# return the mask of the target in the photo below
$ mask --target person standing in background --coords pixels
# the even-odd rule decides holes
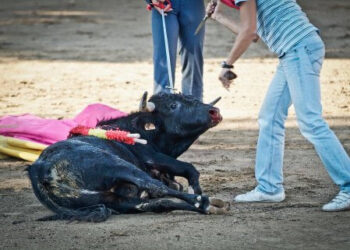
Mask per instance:
[[[205,15],[205,5],[203,0],[171,0],[172,9],[166,11],[166,15],[165,19],[168,37],[173,82],[175,79],[175,73],[178,39],[180,42],[180,50],[182,69],[182,93],[186,95],[191,95],[202,101],[203,95],[203,58],[204,28],[196,35],[194,34],[197,27]],[[165,92],[170,92],[169,86],[169,81],[165,47],[162,20],[159,8],[155,7],[152,10],[152,25],[153,47],[154,77],[154,93]],[[158,4],[158,0],[152,0],[152,3]]]

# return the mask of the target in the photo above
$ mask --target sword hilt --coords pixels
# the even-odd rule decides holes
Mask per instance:
[[[209,19],[211,17],[214,12],[217,5],[217,2],[214,0],[211,1],[213,5],[214,6],[213,11],[209,12],[208,13],[207,11],[205,16],[197,27],[195,31],[194,35],[197,35],[204,25],[208,18]]]
[[[217,1],[213,0],[211,1],[213,6],[214,7],[212,12],[207,12],[205,17],[208,18],[210,18],[214,12],[217,5]]]
[[[147,9],[147,10],[151,11],[153,7],[157,7],[165,11],[171,9],[172,7],[170,0],[164,0],[164,2],[153,3],[151,0],[146,0],[147,4],[148,2]]]

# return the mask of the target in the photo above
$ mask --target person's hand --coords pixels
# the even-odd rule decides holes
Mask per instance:
[[[160,1],[156,0],[152,0],[152,4],[157,4],[153,6],[155,7],[154,8],[161,14],[162,9],[156,6],[157,5],[161,2],[163,2],[166,0],[158,0]],[[171,5],[167,5],[164,10],[165,15],[168,15],[165,13],[172,11],[173,9],[172,10]]]
[[[222,5],[220,1],[216,0],[212,0],[208,3],[206,11],[206,15],[207,15],[212,19],[216,21],[220,21],[223,17]]]
[[[229,90],[230,86],[233,82],[234,79],[238,77],[237,76],[234,72],[229,69],[225,68],[223,68],[220,73],[219,78],[219,79],[223,85],[224,88],[228,90]]]
[[[215,0],[211,0],[208,4],[206,10],[206,15],[208,15],[210,17],[215,11],[216,5],[217,7],[217,2]]]

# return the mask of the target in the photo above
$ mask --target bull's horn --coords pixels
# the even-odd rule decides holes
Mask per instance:
[[[146,90],[142,96],[141,100],[140,101],[139,107],[139,111],[146,111],[145,108],[146,110],[147,102],[147,96],[148,94]]]
[[[146,111],[151,112],[153,112],[155,109],[155,104],[152,102],[147,102],[146,107]]]
[[[150,112],[154,111],[155,107],[155,104],[151,102],[147,102],[147,98],[148,94],[147,91],[145,91],[141,99],[139,107],[139,111],[144,112]]]
[[[220,98],[222,97],[219,97],[217,98],[213,101],[208,104],[212,106],[213,106],[222,99]]]

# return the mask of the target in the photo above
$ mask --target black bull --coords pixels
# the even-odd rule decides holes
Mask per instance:
[[[199,183],[199,173],[192,164],[175,159],[186,151],[195,140],[203,133],[210,128],[217,125],[222,119],[219,110],[213,106],[219,99],[210,104],[204,104],[190,97],[177,94],[160,94],[152,96],[148,102],[146,92],[140,104],[141,111],[122,118],[99,122],[98,127],[106,129],[119,129],[141,134],[141,138],[148,140],[148,145],[137,144],[133,146],[92,136],[75,136],[63,141],[54,144],[45,149],[36,162],[28,168],[29,175],[35,195],[47,207],[56,214],[41,219],[48,220],[62,219],[92,221],[97,222],[105,220],[113,213],[166,212],[174,210],[188,210],[207,214],[212,213],[220,213],[228,210],[228,205],[220,200],[203,195]],[[193,189],[194,194],[182,192],[182,186],[174,180],[175,175],[187,178],[189,185],[189,189]]]

